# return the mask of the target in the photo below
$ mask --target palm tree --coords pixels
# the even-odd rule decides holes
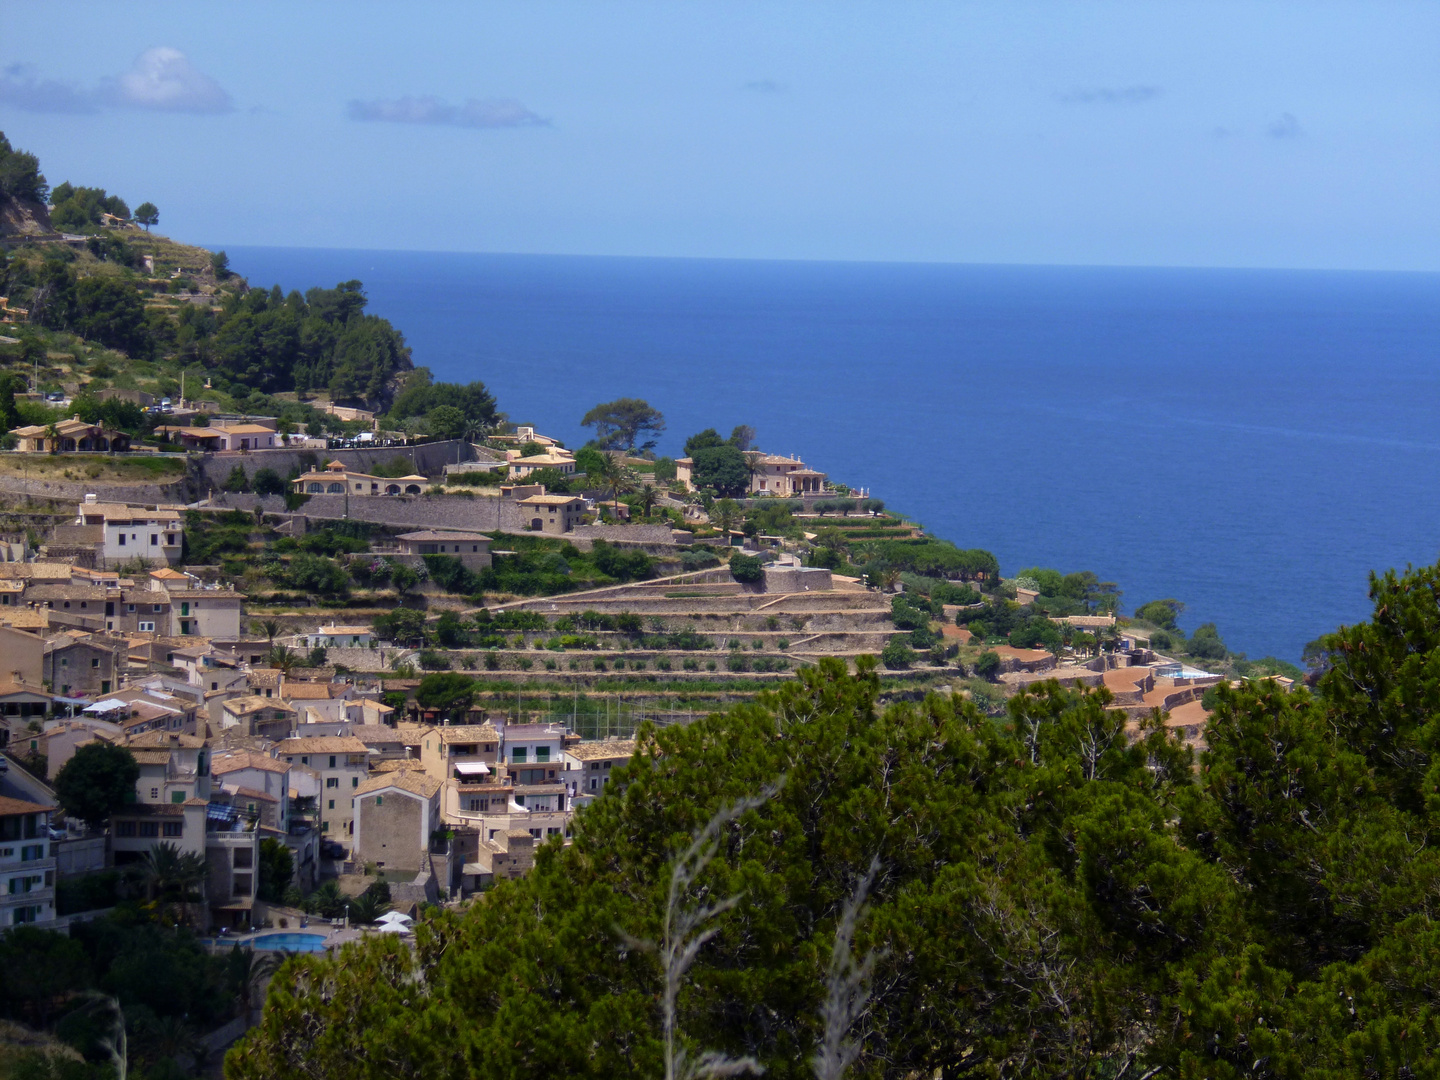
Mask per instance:
[[[273,648],[275,639],[282,628],[276,619],[267,619],[254,624],[253,628],[266,635],[269,646]]]
[[[162,899],[180,879],[183,856],[176,844],[168,842],[160,842],[151,847],[142,857],[140,862],[142,875],[147,889],[147,897],[153,900]]]
[[[647,482],[643,486],[640,492],[641,504],[643,508],[645,516],[648,518],[652,513],[658,497],[658,492],[655,484]]]
[[[733,500],[725,497],[714,504],[711,516],[717,523],[722,533],[723,542],[728,546],[730,542],[730,531],[735,518],[740,513],[740,506]]]
[[[392,908],[389,903],[381,900],[368,889],[358,897],[351,898],[349,902],[349,911],[352,921],[358,923],[373,923]]]
[[[278,645],[270,648],[267,658],[267,662],[270,667],[280,670],[284,675],[288,676],[297,663],[297,658],[287,646]]]
[[[608,490],[611,494],[614,505],[614,514],[618,519],[618,495],[634,490],[634,479],[632,471],[622,465],[618,455],[602,454],[603,460],[597,471],[588,474],[594,479],[599,481],[602,491]]]
[[[226,976],[232,992],[241,1007],[247,1029],[251,1025],[255,994],[278,969],[284,961],[285,955],[275,952],[257,952],[250,948],[241,948],[238,944],[233,947],[227,959]]]

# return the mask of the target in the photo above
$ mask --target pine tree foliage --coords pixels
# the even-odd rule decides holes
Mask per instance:
[[[784,787],[712,830],[714,854],[685,881],[685,904],[715,912],[673,999],[685,1045],[761,1064],[769,1077],[805,1078],[839,1060],[848,1077],[1397,1078],[1440,1075],[1440,855],[1433,832],[1440,806],[1440,567],[1373,579],[1374,619],[1323,639],[1326,666],[1311,686],[1288,693],[1265,681],[1223,691],[1198,753],[1153,718],[1130,729],[1105,692],[1048,687],[1014,698],[1000,724],[950,695],[883,705],[873,665],[852,674],[828,660],[773,693],[684,727],[645,732],[636,758],[578,819],[572,845],[546,844],[529,876],[419,924],[415,951],[386,938],[290,961],[275,979],[261,1024],[230,1054],[228,1077],[663,1077],[665,971],[658,952],[633,943],[663,940],[676,860],[717,816],[783,775]],[[868,880],[859,918],[855,883]]]

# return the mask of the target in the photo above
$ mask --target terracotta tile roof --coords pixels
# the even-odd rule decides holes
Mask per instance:
[[[132,750],[132,756],[138,765],[168,765],[170,758],[170,752],[165,749],[144,749]]]
[[[490,544],[491,538],[480,533],[457,531],[452,532],[428,530],[422,530],[397,535],[397,539],[415,542],[424,541],[466,542]]]
[[[27,814],[55,810],[56,806],[44,805],[0,795],[0,816]]]
[[[71,563],[55,562],[36,562],[32,563],[0,563],[0,578],[13,579],[63,581],[69,580],[74,567]]]
[[[345,688],[328,683],[296,682],[285,681],[280,697],[290,701],[307,700],[328,700],[335,696],[335,691],[343,692]]]
[[[628,760],[635,753],[636,739],[618,740],[587,741],[567,748],[565,752],[578,760],[585,761],[624,758]]]
[[[295,712],[296,710],[278,698],[270,698],[254,695],[230,698],[221,705],[223,709],[237,716],[259,711],[266,708],[273,708],[283,712]]]
[[[500,732],[488,721],[480,725],[450,725],[433,728],[434,732],[440,737],[440,741],[445,744],[493,741],[498,741]]]
[[[277,753],[284,755],[337,753],[368,754],[370,749],[360,740],[351,736],[310,736],[288,738],[279,742],[276,748]]]
[[[288,772],[292,766],[266,754],[254,751],[231,751],[215,758],[211,765],[211,774],[220,776],[250,768],[272,773],[281,773]]]
[[[400,759],[393,759],[378,761],[371,764],[370,768],[371,774],[379,774],[406,771],[425,771],[422,763],[412,758]]]
[[[405,741],[404,737],[393,727],[386,725],[376,725],[352,724],[350,734],[369,745],[403,745]]]
[[[414,770],[403,770],[385,774],[373,776],[359,785],[352,793],[352,797],[358,797],[371,793],[394,789],[399,789],[424,798],[431,798],[441,787],[441,782],[420,771]]]
[[[197,736],[160,731],[151,731],[129,737],[124,744],[130,747],[163,747],[174,746],[186,749],[201,749],[206,745],[205,740]]]
[[[255,789],[241,786],[238,786],[233,789],[225,788],[234,796],[241,796],[260,800],[268,802],[277,803],[280,801],[278,797]]]

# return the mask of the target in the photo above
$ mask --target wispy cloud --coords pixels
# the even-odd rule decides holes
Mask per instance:
[[[1145,103],[1159,97],[1162,92],[1162,88],[1151,85],[1133,85],[1121,87],[1099,87],[1079,88],[1057,95],[1059,100],[1066,103],[1116,105],[1129,105]]]
[[[777,81],[772,79],[749,80],[743,84],[742,89],[752,92],[764,94],[773,94],[785,92],[786,87]]]
[[[6,68],[0,78],[0,102],[36,113],[93,113],[104,107],[212,114],[232,112],[235,106],[230,95],[218,82],[195,67],[183,53],[166,45],[144,51],[128,71],[101,80],[97,86],[87,88],[77,83],[41,78],[32,66],[16,64]]]
[[[468,99],[461,104],[451,104],[433,96],[407,96],[396,99],[353,100],[348,103],[347,114],[350,119],[358,121],[451,126],[474,129],[543,126],[549,126],[550,122],[514,99]]]
[[[1286,112],[1268,126],[1266,132],[1271,138],[1283,140],[1298,138],[1304,133],[1297,119],[1293,114]]]
[[[10,105],[27,111],[46,113],[94,113],[98,108],[95,92],[87,91],[72,83],[40,78],[32,65],[15,64],[6,67],[0,75],[0,104]]]

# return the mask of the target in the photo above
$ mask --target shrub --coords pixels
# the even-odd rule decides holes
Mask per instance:
[[[451,666],[450,658],[444,654],[426,648],[419,653],[418,660],[421,667],[430,670],[449,670]]]
[[[1002,664],[999,656],[995,652],[987,650],[980,655],[975,665],[975,672],[977,676],[992,681],[999,675]]]
[[[500,664],[498,655],[492,651],[485,654],[485,667],[489,670],[498,670]]]
[[[735,581],[742,583],[754,583],[764,579],[763,564],[759,557],[735,553],[731,558],[729,565],[730,572]]]
[[[661,657],[656,659],[655,663],[657,670],[668,672],[671,670],[672,666],[671,661],[667,658]]]
[[[881,660],[885,667],[896,670],[907,668],[915,659],[915,654],[904,642],[901,637],[897,636],[891,638],[881,653]]]

